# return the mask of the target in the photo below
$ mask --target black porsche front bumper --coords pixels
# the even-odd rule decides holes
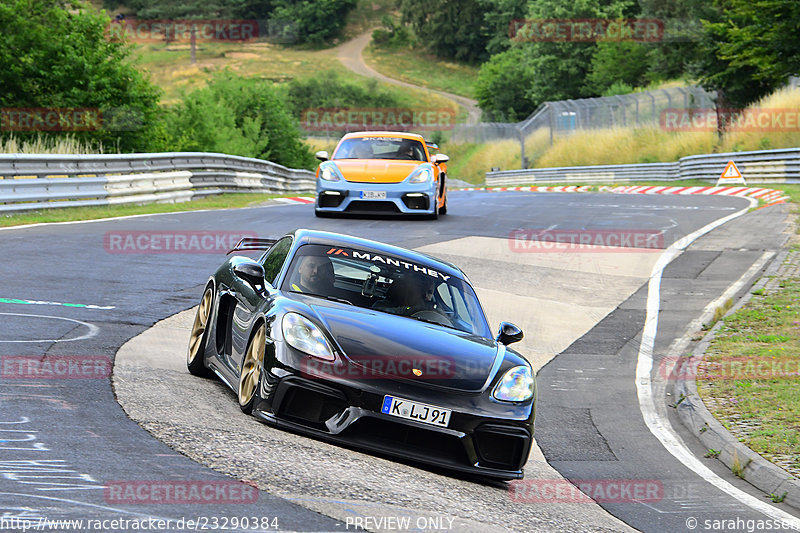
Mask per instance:
[[[522,470],[530,451],[533,435],[534,404],[508,405],[488,399],[487,395],[450,393],[391,380],[373,380],[354,383],[323,380],[281,371],[282,378],[268,372],[262,383],[261,400],[256,404],[253,414],[260,419],[271,424],[311,435],[326,440],[458,471],[506,480],[523,478]],[[447,428],[435,426],[382,413],[381,407],[386,393],[453,410]]]

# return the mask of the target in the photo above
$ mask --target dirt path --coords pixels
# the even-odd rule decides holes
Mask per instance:
[[[400,86],[427,91],[446,98],[465,108],[468,113],[467,124],[475,124],[479,122],[481,114],[476,101],[468,98],[450,93],[416,85],[388,77],[374,70],[365,63],[363,57],[363,51],[370,42],[373,28],[357,37],[336,47],[337,56],[344,66],[357,74]]]

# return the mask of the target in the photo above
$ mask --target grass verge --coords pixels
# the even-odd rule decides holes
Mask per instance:
[[[796,416],[800,409],[800,397],[797,393],[798,381],[797,368],[800,360],[800,277],[787,281],[779,291],[768,295],[755,295],[745,307],[724,320],[724,325],[709,347],[707,354],[709,372],[718,377],[698,379],[698,389],[702,398],[708,401],[711,412],[728,428],[750,429],[740,439],[756,452],[766,455],[794,455],[796,467],[800,469],[800,424]]]
[[[698,371],[698,391],[712,414],[735,436],[751,449],[800,477],[800,421],[796,415],[800,410],[800,397],[797,393],[800,377],[800,274],[790,273],[779,280],[777,287],[753,291],[751,300],[738,311],[723,319],[723,324],[707,349],[705,359]],[[793,194],[797,195],[798,186],[793,186]]]
[[[69,207],[48,209],[0,216],[0,227],[8,227],[28,224],[90,220],[136,215],[166,213],[201,210],[238,208],[258,205],[278,196],[274,195],[255,193],[228,193],[186,202],[119,205],[96,207]]]
[[[417,85],[458,95],[473,98],[474,82],[478,75],[479,67],[443,60],[416,48],[402,47],[378,47],[371,45],[364,50],[363,56],[366,63],[375,70],[389,77]]]

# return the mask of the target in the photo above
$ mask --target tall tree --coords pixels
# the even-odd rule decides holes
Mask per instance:
[[[276,0],[276,7],[272,15],[277,19],[291,21],[297,25],[297,35],[300,41],[311,43],[321,43],[332,40],[340,35],[346,23],[347,14],[357,5],[358,0],[317,0],[313,1]]]
[[[518,119],[522,109],[532,110],[545,101],[569,99],[593,95],[591,87],[587,87],[586,80],[590,72],[597,42],[576,37],[568,31],[551,35],[543,34],[543,29],[553,21],[607,20],[628,17],[635,13],[636,5],[630,0],[537,0],[529,3],[527,26],[515,38],[511,49],[493,56],[491,61],[482,66],[478,81],[479,103],[483,111],[489,116],[508,115],[508,102],[515,101],[520,102],[513,108]],[[495,87],[504,89],[493,94],[488,87]],[[503,65],[509,70],[504,72],[498,65]],[[515,76],[520,77],[512,82],[507,80]]]
[[[560,100],[594,95],[590,89],[586,87],[586,78],[591,70],[592,60],[597,48],[597,41],[582,42],[578,39],[568,39],[525,43],[524,45],[533,58],[533,65],[537,72],[537,82],[528,90],[528,97],[537,104],[549,100]],[[531,4],[529,18],[534,21],[552,19],[583,20],[608,20],[621,19],[629,15],[634,2],[627,0],[539,0]]]
[[[532,100],[528,95],[528,90],[536,83],[537,73],[531,57],[525,47],[517,46],[504,52],[494,55],[482,66],[475,84],[475,95],[479,106],[483,112],[483,119],[487,121],[500,122],[514,122],[523,119],[535,110],[539,102]]]
[[[707,34],[701,46],[703,53],[697,67],[702,86],[718,92],[717,107],[742,108],[768,94],[786,82],[790,76],[800,73],[800,4],[795,0],[717,0],[722,12],[722,21],[705,23]]]
[[[511,25],[524,19],[528,6],[528,0],[480,0],[484,10],[484,20],[487,27],[487,32],[486,52],[491,55],[507,50],[511,45]]]
[[[702,21],[718,21],[719,9],[715,8],[713,1],[705,0],[639,0],[642,18],[656,20],[663,26],[663,37],[653,42],[648,42],[649,54],[649,69],[646,77],[651,81],[673,79],[683,76],[697,60],[700,51],[699,46],[705,34]]]
[[[488,3],[481,0],[399,0],[399,7],[402,13],[403,22],[411,25],[420,42],[424,44],[432,53],[444,58],[473,62],[482,60],[488,57],[486,47],[489,40],[489,32],[485,19]]]
[[[587,76],[586,83],[587,91],[594,94],[603,95],[614,83],[622,83],[630,87],[639,87],[647,84],[647,77],[650,67],[649,55],[652,49],[649,44],[629,41],[598,43],[592,58],[590,71]]]
[[[109,18],[76,0],[5,0],[0,6],[0,108],[90,108],[100,110],[107,120],[89,131],[79,133],[78,137],[118,146],[122,150],[136,151],[146,149],[152,141],[159,116],[158,102],[159,92],[128,60],[130,50],[124,43],[107,41],[105,33]]]

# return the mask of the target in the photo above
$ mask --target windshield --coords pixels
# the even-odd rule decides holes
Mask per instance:
[[[441,272],[426,264],[416,263],[368,250],[344,248],[333,248],[323,245],[304,245],[299,248],[291,264],[281,289],[290,292],[301,293],[347,303],[356,306],[436,324],[484,337],[491,337],[487,322],[472,287],[463,280]]]
[[[336,149],[332,159],[384,159],[418,161],[426,161],[425,151],[421,142],[415,140],[390,137],[363,137],[343,140]]]

